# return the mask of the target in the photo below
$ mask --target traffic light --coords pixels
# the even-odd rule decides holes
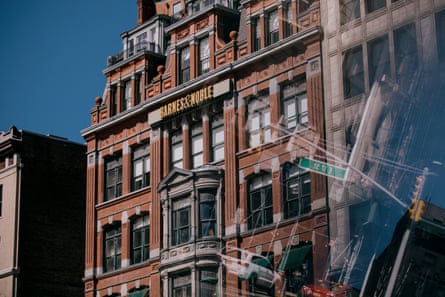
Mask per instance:
[[[420,220],[422,216],[424,211],[425,203],[423,200],[418,199],[414,199],[412,204],[409,209],[410,218],[414,221],[416,222]]]

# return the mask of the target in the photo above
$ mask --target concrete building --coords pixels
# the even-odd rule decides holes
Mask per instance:
[[[137,26],[121,34],[123,51],[108,58],[106,90],[91,111],[91,126],[84,129],[82,134],[87,143],[86,247],[85,254],[85,297],[126,296],[242,296],[257,294],[281,296],[296,296],[303,284],[323,277],[328,267],[328,216],[326,202],[326,177],[297,166],[302,158],[324,162],[324,115],[321,66],[320,1],[159,1],[138,0]],[[254,273],[237,274],[232,265],[247,264]],[[251,261],[242,263],[244,253]]]
[[[82,278],[84,257],[83,253],[85,220],[85,205],[86,147],[55,136],[45,136],[17,129],[13,126],[9,131],[0,133],[0,296],[12,297],[29,296],[82,296]]]
[[[397,224],[392,240],[383,253],[377,258],[373,260],[368,277],[363,290],[365,296],[443,296],[445,292],[443,269],[445,265],[445,255],[442,247],[445,240],[445,210],[422,200],[416,200]]]
[[[320,7],[323,32],[323,70],[326,129],[326,146],[331,163],[346,169],[344,181],[329,179],[330,236],[331,244],[329,279],[349,285],[359,290],[363,287],[370,265],[390,244],[397,223],[407,211],[414,195],[411,191],[418,176],[426,176],[425,190],[436,199],[440,198],[441,181],[429,174],[429,170],[440,176],[444,171],[439,167],[445,145],[439,136],[443,130],[444,104],[442,100],[445,58],[445,1],[413,0],[342,0],[338,1],[320,0]]]

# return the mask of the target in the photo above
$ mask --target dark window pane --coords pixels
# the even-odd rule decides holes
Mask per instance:
[[[384,75],[390,75],[390,64],[389,55],[388,38],[385,36],[374,40],[368,43],[368,67],[369,73],[370,89],[375,81],[380,81]]]
[[[340,0],[341,18],[341,24],[343,25],[355,19],[360,18],[360,0]]]
[[[347,98],[355,96],[360,94],[364,92],[364,83],[363,60],[362,47],[360,46],[349,50],[344,53],[343,62],[343,79],[344,97]]]
[[[445,10],[443,10],[436,15],[436,33],[438,53],[438,58],[440,63],[444,63],[445,61]]]
[[[396,70],[397,76],[399,79],[402,75],[410,79],[417,67],[417,44],[416,39],[415,24],[410,24],[394,31],[394,42],[395,56]]]
[[[366,7],[366,12],[369,13],[374,11],[378,9],[386,6],[386,0],[367,0],[365,1]]]

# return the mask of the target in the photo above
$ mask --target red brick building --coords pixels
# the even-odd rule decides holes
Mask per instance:
[[[104,73],[107,79],[106,92],[91,111],[91,126],[83,130],[82,134],[87,143],[87,201],[85,275],[85,297],[153,295],[158,296],[246,296],[253,293],[281,296],[296,293],[302,284],[324,276],[328,263],[328,226],[325,177],[311,173],[297,166],[301,156],[324,160],[319,148],[324,138],[324,118],[321,67],[321,36],[319,1],[177,1],[152,2],[139,0],[137,27],[121,34],[124,51],[109,58]],[[245,278],[231,272],[218,256],[239,258],[243,251],[265,256],[276,276],[270,286],[260,285],[258,272]]]

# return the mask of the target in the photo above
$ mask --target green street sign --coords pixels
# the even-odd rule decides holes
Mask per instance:
[[[343,180],[345,176],[346,170],[342,168],[327,164],[327,163],[322,162],[303,157],[299,159],[299,167],[302,168],[332,177]]]

